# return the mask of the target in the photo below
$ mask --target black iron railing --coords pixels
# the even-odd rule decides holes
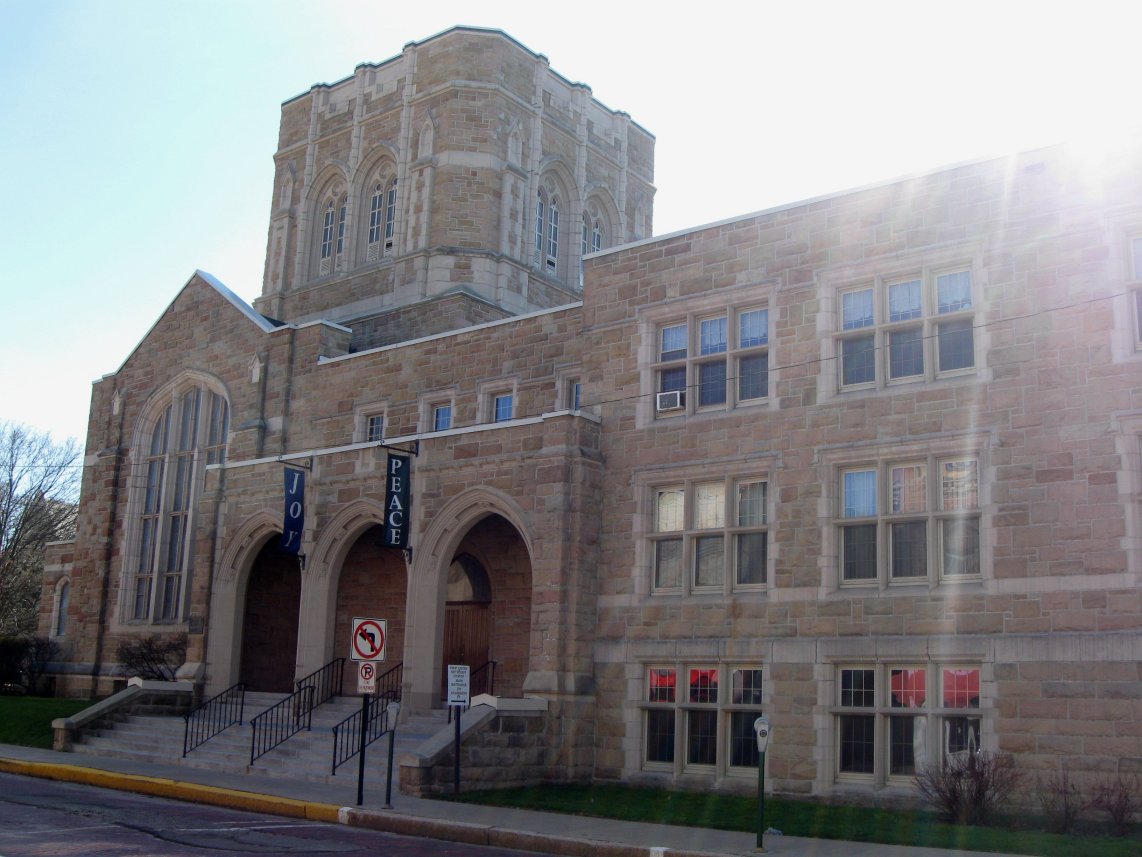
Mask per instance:
[[[361,711],[357,711],[333,727],[333,753],[331,774],[335,775],[339,766],[358,754],[361,748]],[[367,747],[382,736],[395,729],[395,717],[390,716],[390,712],[399,711],[399,705],[379,698],[371,702],[365,734],[364,746]]]
[[[309,675],[296,682],[295,690],[299,691],[305,686],[313,686],[313,707],[319,706],[333,697],[342,695],[343,680],[344,656],[335,659]]]
[[[388,718],[389,703],[400,701],[403,676],[403,663],[397,663],[377,678],[376,700],[370,707],[370,711],[365,743],[366,747],[390,730],[395,729],[395,723],[382,722],[382,718]],[[336,774],[337,768],[360,751],[361,743],[361,712],[357,711],[333,727],[334,745],[333,749],[332,774]]]
[[[251,719],[252,735],[250,764],[303,729],[307,730],[311,729],[314,691],[313,685],[305,685],[294,693],[260,714]]]
[[[470,672],[469,681],[469,698],[483,694],[494,695],[495,669],[498,662],[490,660]],[[455,706],[449,705],[448,710],[448,722],[451,723]]]
[[[228,688],[205,702],[184,716],[185,721],[183,758],[193,750],[235,723],[241,724],[243,719],[245,683],[238,683]]]
[[[386,701],[400,701],[402,697],[403,663],[397,663],[378,677],[376,696]]]

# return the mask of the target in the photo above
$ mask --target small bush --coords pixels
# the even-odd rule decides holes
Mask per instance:
[[[29,692],[40,694],[46,693],[45,687],[50,687],[50,682],[45,675],[48,664],[58,656],[59,646],[55,641],[45,637],[34,637],[29,640],[23,663],[23,677]]]
[[[0,687],[13,687],[22,685],[25,659],[30,642],[27,637],[3,636],[0,639]]]
[[[187,642],[186,635],[179,635],[172,637],[164,637],[157,635],[149,635],[120,641],[118,648],[118,661],[128,676],[151,680],[170,681],[174,680],[178,669],[185,661]]]
[[[1035,796],[1043,812],[1045,826],[1048,831],[1056,833],[1068,833],[1072,831],[1079,816],[1088,805],[1088,801],[1071,780],[1069,773],[1065,770],[1038,778],[1035,790]]]
[[[916,777],[917,787],[921,794],[949,820],[955,823],[969,825],[985,824],[1008,800],[1021,783],[1022,775],[1014,766],[1011,757],[982,751],[977,753],[968,752],[952,754],[940,764],[923,769]]]
[[[1124,836],[1127,832],[1128,823],[1142,810],[1142,783],[1137,775],[1118,775],[1099,780],[1094,786],[1091,806],[1108,814],[1115,835]]]

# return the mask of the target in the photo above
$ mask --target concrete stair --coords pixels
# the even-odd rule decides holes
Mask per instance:
[[[302,730],[249,765],[252,736],[251,719],[283,699],[285,695],[247,692],[242,723],[233,725],[190,752],[183,759],[184,720],[181,716],[133,715],[101,721],[97,728],[86,730],[74,749],[80,753],[236,773],[251,773],[314,782],[354,782],[357,775],[356,756],[343,763],[335,776],[331,774],[334,726],[361,709],[360,697],[336,697],[313,709],[311,730]],[[449,727],[446,710],[402,719],[398,724],[394,749],[395,765],[406,754],[415,753],[421,744]],[[366,781],[378,784],[385,781],[388,739],[384,737],[369,746],[366,757]]]

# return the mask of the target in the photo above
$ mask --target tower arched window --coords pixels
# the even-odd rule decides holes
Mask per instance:
[[[557,266],[559,229],[559,206],[557,197],[552,197],[549,208],[547,230],[547,243],[546,266],[550,271],[554,272]]]
[[[345,248],[348,204],[346,195],[342,194],[328,197],[322,213],[319,253],[318,275],[322,276],[340,268],[342,255]]]
[[[372,262],[392,254],[395,236],[397,199],[397,179],[394,177],[388,180],[378,179],[373,185],[370,200],[369,211],[366,261]]]
[[[535,220],[535,264],[539,264],[541,255],[544,248],[545,224],[545,203],[541,192],[537,198]]]
[[[386,199],[384,225],[384,237],[386,256],[393,247],[395,230],[397,191],[397,179],[394,177],[389,184]]]
[[[371,252],[373,245],[379,244],[382,233],[382,219],[384,211],[384,187],[379,181],[374,187],[370,202],[368,243]],[[375,258],[370,251],[370,260]]]
[[[194,515],[201,489],[205,465],[224,462],[230,416],[225,397],[199,384],[181,387],[158,402],[144,439],[146,454],[139,463],[138,540],[123,587],[122,613],[127,621],[171,622],[182,619],[192,552]]]
[[[593,224],[591,236],[591,252],[599,252],[603,247],[603,232],[601,222],[596,219]]]

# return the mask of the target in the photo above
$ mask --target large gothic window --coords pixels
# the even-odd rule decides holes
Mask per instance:
[[[145,453],[138,464],[139,480],[137,549],[133,552],[123,590],[122,610],[126,621],[174,622],[182,619],[192,550],[194,515],[202,485],[205,464],[222,463],[225,457],[229,416],[226,398],[199,384],[179,386],[174,393],[165,395],[153,405],[143,440]]]
[[[347,196],[343,193],[338,194],[332,193],[325,200],[320,216],[321,228],[319,233],[318,252],[318,276],[324,276],[342,268],[342,257],[346,244],[346,232],[348,208]]]
[[[375,261],[393,254],[396,227],[397,179],[393,177],[387,180],[378,178],[372,185],[369,210],[366,261]]]

